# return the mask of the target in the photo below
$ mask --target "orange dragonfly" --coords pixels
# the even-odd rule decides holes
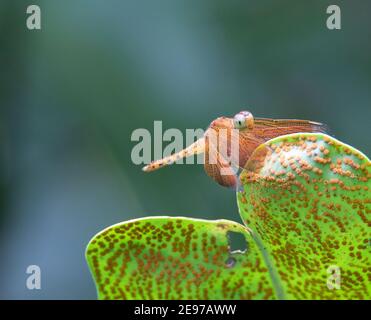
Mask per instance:
[[[186,148],[180,151],[162,159],[154,161],[144,167],[142,171],[150,172],[171,164],[182,158],[204,153],[204,168],[208,176],[209,176],[222,186],[233,187],[237,185],[237,170],[242,169],[253,152],[259,145],[271,139],[282,135],[294,133],[305,132],[309,133],[314,132],[326,133],[327,126],[320,123],[306,120],[284,119],[254,118],[250,112],[246,111],[241,111],[232,118],[224,117],[220,117],[211,122],[203,137],[199,139]],[[233,142],[238,146],[238,152],[233,152]],[[224,141],[226,147],[220,149],[220,140]]]

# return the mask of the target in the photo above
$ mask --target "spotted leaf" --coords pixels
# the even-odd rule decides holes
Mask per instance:
[[[240,214],[245,224],[251,228],[256,243],[264,255],[266,264],[271,270],[279,298],[298,299],[370,299],[371,270],[370,265],[370,171],[371,167],[369,159],[359,151],[324,134],[292,134],[273,139],[258,147],[250,158],[240,176],[240,186],[237,196]]]
[[[150,217],[121,223],[112,226],[95,235],[87,246],[86,257],[96,285],[99,299],[272,299],[276,298],[273,287],[272,281],[262,255],[255,244],[248,229],[240,224],[225,220],[212,221],[175,217]],[[244,251],[234,250],[229,239],[234,234],[242,235],[246,246]]]

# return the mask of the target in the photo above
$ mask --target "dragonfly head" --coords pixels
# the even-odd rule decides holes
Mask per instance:
[[[252,114],[248,111],[240,111],[240,112],[236,114],[233,118],[221,117],[218,118],[212,121],[209,127],[210,128],[215,130],[224,129],[236,129],[240,130],[245,129],[253,129],[254,125],[254,119]]]

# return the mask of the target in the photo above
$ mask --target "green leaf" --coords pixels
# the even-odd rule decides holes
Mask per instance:
[[[226,220],[217,220],[213,221],[176,217],[149,217],[125,222],[114,225],[97,234],[90,242],[87,247],[86,258],[96,284],[99,299],[270,299],[275,298],[272,288],[272,283],[264,263],[263,258],[252,239],[249,230],[240,224]],[[232,251],[228,239],[229,233],[243,234],[247,247],[246,251],[236,250]]]
[[[273,280],[279,283],[284,297],[290,299],[370,299],[370,219],[370,161],[365,155],[353,148],[323,134],[292,134],[273,139],[257,148],[249,160],[240,176],[241,187],[237,195],[240,214],[245,224],[252,229],[257,245],[262,249],[267,265],[279,276]],[[327,285],[328,278],[337,267],[340,272],[340,289],[334,288],[334,278],[330,278],[330,290]]]

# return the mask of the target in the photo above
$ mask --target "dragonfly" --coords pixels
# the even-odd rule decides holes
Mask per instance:
[[[238,173],[242,170],[255,149],[263,143],[278,136],[295,133],[324,133],[328,132],[328,127],[324,124],[308,120],[286,119],[254,118],[250,111],[241,111],[231,118],[227,117],[220,117],[212,121],[202,137],[184,149],[169,156],[154,161],[142,168],[144,172],[150,172],[172,164],[180,159],[204,153],[204,159],[203,163],[206,174],[220,185],[226,187],[236,187],[238,180]],[[233,152],[232,145],[238,145],[237,152]],[[224,148],[219,147],[224,143]]]

